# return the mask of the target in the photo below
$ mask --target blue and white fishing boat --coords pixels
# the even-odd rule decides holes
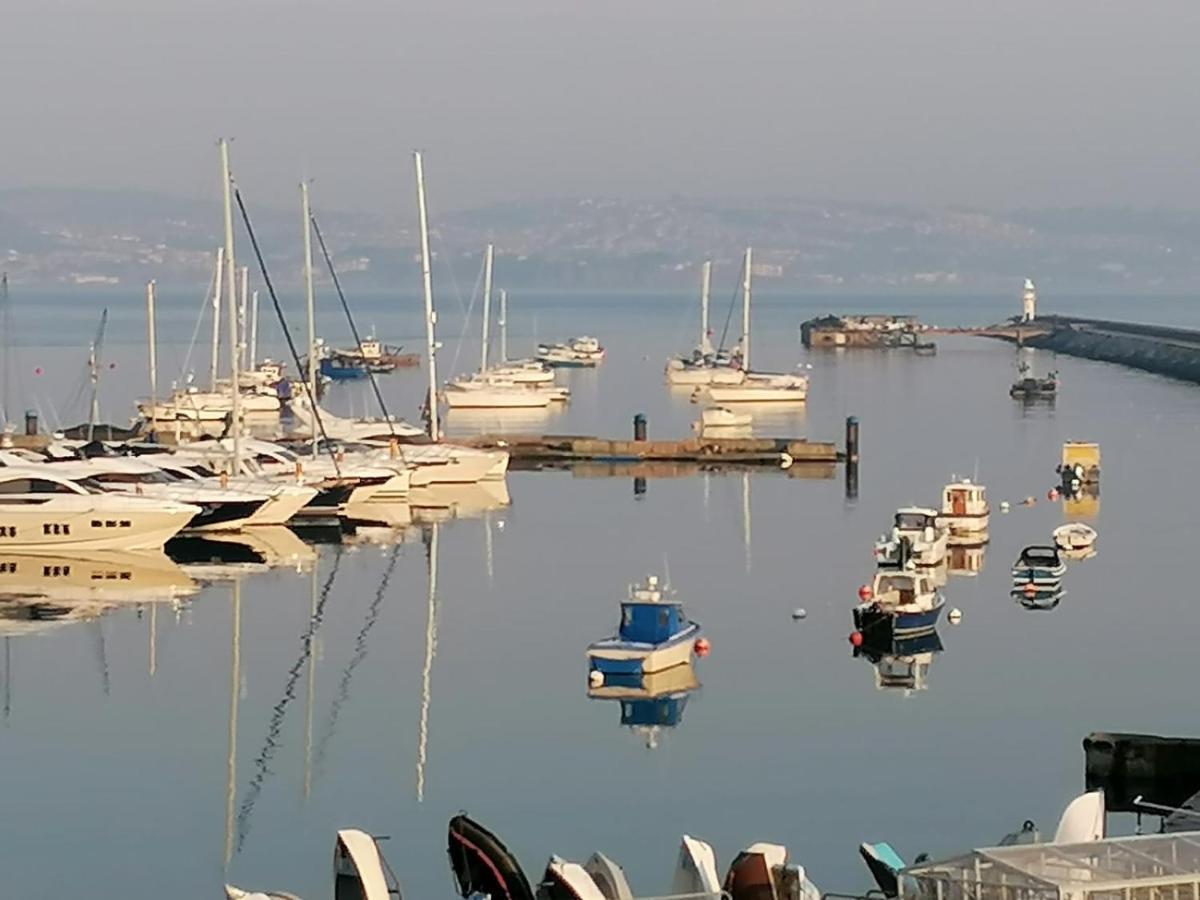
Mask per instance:
[[[933,584],[928,574],[910,570],[879,570],[874,577],[870,594],[854,608],[853,614],[856,630],[873,641],[885,640],[890,632],[892,638],[910,637],[934,631],[945,601],[942,595]]]
[[[629,599],[621,604],[621,622],[617,635],[594,643],[588,647],[589,671],[599,672],[604,676],[613,675],[646,674],[662,671],[690,661],[694,642],[700,633],[700,625],[688,619],[681,604],[664,598],[665,589],[655,575],[649,575],[643,585],[630,587]]]
[[[1013,582],[1018,585],[1032,584],[1036,586],[1057,586],[1065,574],[1066,567],[1061,558],[1058,547],[1050,545],[1035,545],[1024,548],[1012,569]]]

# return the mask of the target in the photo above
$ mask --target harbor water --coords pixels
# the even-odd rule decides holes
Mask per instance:
[[[0,722],[0,844],[7,897],[214,898],[224,883],[327,897],[334,829],[354,826],[388,838],[382,848],[409,898],[451,897],[444,825],[464,809],[507,841],[534,880],[551,852],[581,860],[599,849],[626,867],[636,895],[665,893],[683,832],[711,841],[721,867],[753,840],[782,842],[824,890],[859,891],[869,887],[857,844],[887,839],[907,859],[991,844],[1029,818],[1047,830],[1083,784],[1082,737],[1097,728],[1193,735],[1192,636],[1198,615],[1187,566],[1197,515],[1193,451],[1200,434],[1200,392],[1197,387],[1105,364],[1028,352],[1038,374],[1058,369],[1063,384],[1056,405],[1023,406],[1007,396],[1018,358],[1012,346],[979,338],[941,337],[934,358],[904,352],[804,352],[798,323],[825,311],[895,311],[947,326],[995,321],[1015,311],[1009,299],[763,298],[755,308],[754,367],[812,366],[809,403],[756,418],[756,434],[840,441],[846,416],[859,417],[862,458],[857,499],[847,499],[842,469],[654,478],[637,494],[631,477],[582,477],[566,472],[511,472],[511,505],[453,517],[436,526],[436,600],[429,602],[430,528],[374,543],[318,545],[312,562],[212,579],[184,603],[125,604],[109,616],[0,640],[3,712]],[[701,409],[663,384],[664,360],[695,343],[695,302],[689,297],[511,298],[510,353],[528,355],[535,341],[595,333],[609,350],[602,367],[563,375],[573,394],[569,408],[530,419],[449,415],[450,433],[509,429],[629,437],[635,412],[647,415],[650,437],[684,437]],[[976,478],[988,487],[993,526],[981,573],[950,577],[943,591],[962,624],[942,622],[923,690],[877,689],[875,666],[847,643],[858,588],[873,574],[872,546],[899,505],[936,505],[951,475]],[[17,339],[10,406],[37,409],[46,424],[77,422],[87,414],[83,366],[102,304],[112,307],[101,389],[103,419],[123,425],[146,388],[139,297],[21,296],[14,290]],[[613,632],[629,582],[664,574],[712,644],[679,721],[651,731],[623,726],[621,703],[588,699],[584,647]],[[1032,612],[1011,599],[1009,568],[1023,545],[1045,542],[1068,513],[1047,497],[1063,440],[1099,441],[1103,454],[1103,489],[1089,521],[1100,533],[1096,557],[1070,565],[1060,606]],[[1200,312],[1182,301],[1046,301],[1055,312],[1198,326]],[[161,385],[179,379],[200,298],[160,291]],[[418,348],[416,303],[371,298],[359,313],[385,340]],[[462,311],[442,300],[443,375],[476,367],[478,342],[458,341]],[[427,377],[421,368],[380,379],[394,413],[414,420]],[[365,384],[336,385],[328,402],[338,412],[372,412]],[[320,327],[331,344],[351,343],[330,311]],[[206,381],[208,346],[196,345],[190,365]],[[264,348],[280,355],[278,332],[263,325]]]

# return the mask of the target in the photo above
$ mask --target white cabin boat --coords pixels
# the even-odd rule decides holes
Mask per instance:
[[[949,532],[947,528],[939,524],[939,514],[937,510],[919,507],[908,507],[897,510],[891,534],[876,543],[875,554],[880,567],[914,565],[931,567],[939,565],[947,554]]]
[[[550,367],[594,367],[604,360],[605,350],[596,338],[588,336],[579,336],[562,343],[537,345],[537,360]]]
[[[990,510],[986,496],[986,488],[967,479],[948,483],[943,489],[941,514],[938,518],[938,525],[948,529],[951,544],[985,543],[990,520]]]
[[[516,409],[547,408],[556,398],[556,393],[539,389],[536,385],[523,384],[497,379],[477,377],[450,382],[442,393],[448,408],[489,409]]]
[[[714,402],[720,404],[737,403],[806,402],[809,385],[808,376],[783,374],[770,374],[749,372],[739,384],[726,385],[712,384],[705,389],[707,396]]]
[[[59,551],[71,549],[124,550],[159,549],[201,512],[200,507],[164,499],[108,493],[97,487],[85,487],[68,478],[46,471],[47,466],[11,467],[0,468],[0,550]]]

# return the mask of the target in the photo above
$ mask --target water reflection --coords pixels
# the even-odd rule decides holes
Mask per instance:
[[[935,656],[943,651],[944,647],[938,633],[934,631],[927,634],[911,638],[898,639],[890,642],[869,639],[853,651],[855,657],[866,658],[875,668],[875,685],[877,690],[900,690],[907,696],[916,691],[925,691],[928,687],[928,676]]]
[[[663,671],[645,675],[607,675],[602,685],[588,687],[588,699],[620,702],[620,724],[638,734],[648,749],[658,748],[662,729],[674,729],[680,724],[689,695],[700,687],[693,665],[689,662]]]
[[[315,549],[303,541],[289,527],[275,527],[248,529],[242,532],[226,534],[213,533],[175,537],[166,544],[166,553],[193,578],[206,582],[226,581],[265,572],[275,567],[292,567],[299,572],[306,571],[315,564],[317,557]]]
[[[1077,489],[1062,493],[1063,509],[1065,517],[1070,520],[1093,520],[1098,517],[1100,508],[1100,487],[1098,483],[1081,484]]]
[[[423,661],[418,743],[416,789],[418,803],[423,802],[424,794],[427,755],[429,714],[431,702],[431,683],[432,665],[436,651],[437,633],[437,590],[439,525],[435,522],[428,528],[426,546],[428,591],[424,657]]]
[[[956,546],[952,545],[948,548],[947,565],[949,574],[958,577],[974,577],[983,572],[986,556],[986,545],[968,546]]]
[[[1060,582],[1052,585],[1038,586],[1027,584],[1023,587],[1014,587],[1010,595],[1012,599],[1027,610],[1036,611],[1050,611],[1057,607],[1067,592]]]

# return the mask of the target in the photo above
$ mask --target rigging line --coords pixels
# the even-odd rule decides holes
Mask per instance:
[[[181,366],[179,378],[186,381],[186,375],[191,363],[191,359],[205,315],[209,311],[216,283],[216,273],[214,264],[213,275],[209,282],[204,299],[200,308],[188,348]]]
[[[738,291],[738,285],[736,282],[734,288],[726,318],[718,346],[718,353],[723,352],[725,348],[725,342],[731,322],[736,303]],[[745,266],[745,261],[743,258],[743,265],[738,274],[744,276]],[[744,280],[743,276],[740,280]]]
[[[466,335],[469,329],[475,303],[483,278],[483,269],[482,266],[473,287],[469,306],[464,313],[463,323],[449,370],[451,372],[456,371],[457,365]]]
[[[402,544],[397,543],[394,547],[392,553],[368,610],[367,616],[355,640],[355,652],[342,674],[338,692],[330,707],[328,719],[314,755],[314,768],[320,773],[330,741],[335,734],[337,721],[342,707],[348,701],[351,682],[354,672],[367,656],[367,637],[378,620],[383,600],[398,560]]]
[[[247,788],[246,795],[238,815],[238,832],[236,852],[240,851],[249,832],[250,819],[254,806],[268,775],[272,774],[269,765],[279,746],[279,739],[287,708],[296,695],[296,687],[301,673],[313,650],[314,637],[323,622],[325,606],[337,575],[342,555],[340,551],[335,554],[332,567],[319,595],[317,605],[300,640],[301,652],[294,665],[289,669],[283,697],[273,708],[262,750],[254,763],[255,771]]]
[[[263,278],[279,323],[297,370],[302,371],[297,349],[288,327],[269,274],[239,188],[234,184],[234,194]],[[308,379],[303,379],[303,388],[313,413],[313,417],[320,432],[326,449],[335,469],[335,473],[340,477],[340,465],[329,441],[316,399],[313,395]],[[309,360],[310,365],[315,361]]]
[[[362,348],[362,341],[353,316],[351,312],[315,214],[310,212],[310,221],[329,272],[349,325],[354,340],[357,347]],[[395,436],[395,430],[392,418],[389,414],[377,380],[376,373],[368,365],[367,374],[374,394],[392,435]]]

